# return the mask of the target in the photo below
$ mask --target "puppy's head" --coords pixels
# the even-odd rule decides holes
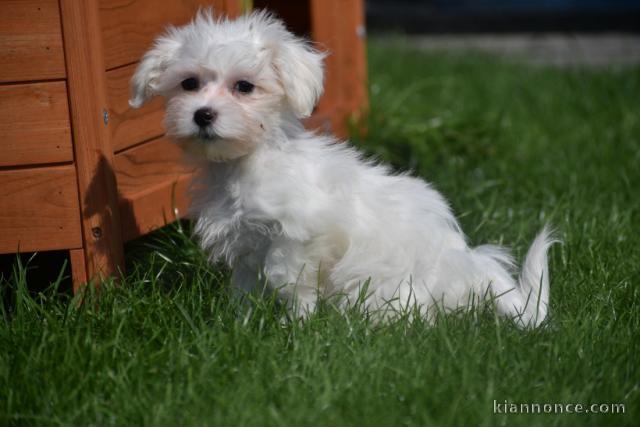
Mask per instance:
[[[153,48],[144,55],[132,79],[131,86],[132,93],[131,106],[139,107],[156,94],[167,99],[165,123],[169,136],[179,141],[185,141],[190,148],[212,161],[226,161],[248,154],[277,134],[286,119],[306,117],[310,115],[322,92],[323,86],[322,54],[311,48],[307,43],[288,32],[282,22],[262,11],[233,20],[215,20],[209,12],[202,12],[189,24],[183,27],[170,29],[155,41]]]

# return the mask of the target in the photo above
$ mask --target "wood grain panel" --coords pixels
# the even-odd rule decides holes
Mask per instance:
[[[332,131],[343,138],[348,136],[347,120],[352,116],[358,119],[360,111],[367,105],[366,79],[365,34],[363,4],[361,0],[311,0],[311,21],[313,38],[319,48],[326,51],[328,55],[325,61],[325,90],[316,111],[321,115],[328,114],[331,118]]]
[[[83,248],[76,249],[70,249],[69,254],[71,264],[72,280],[72,284],[74,293],[79,292],[83,286],[87,284],[88,279],[86,271],[86,260]]]
[[[135,70],[136,64],[107,71],[107,93],[110,116],[109,123],[111,130],[112,142],[115,151],[120,151],[137,143],[163,135],[164,130],[162,124],[164,109],[162,98],[157,97],[139,109],[131,108],[128,103],[130,97],[129,88],[129,82]]]
[[[347,110],[357,115],[368,104],[366,57],[365,41],[366,33],[364,18],[364,5],[362,0],[347,0],[342,2],[342,8],[343,12],[340,17],[340,48],[338,59],[342,68],[341,85],[343,103]]]
[[[1,0],[0,8],[0,82],[65,78],[65,67],[58,4],[58,0]]]
[[[159,3],[155,0],[100,0],[101,23],[106,67],[110,69],[137,61],[151,45],[154,38],[161,34],[168,25],[183,25],[190,21],[200,8],[213,7],[215,11],[224,11],[229,10],[231,15],[237,13],[236,1],[222,0],[176,0]]]
[[[60,0],[60,6],[65,44],[65,57],[68,75],[70,109],[73,126],[74,153],[82,212],[82,229],[86,263],[86,272],[90,280],[108,276],[118,276],[124,267],[123,247],[121,235],[115,175],[113,168],[113,148],[110,141],[110,130],[103,118],[107,102],[105,69],[103,60],[102,39],[99,17],[98,0]]]
[[[0,86],[0,166],[19,165],[72,161],[73,159],[66,84],[61,82]]]
[[[72,165],[43,168],[34,168],[0,171],[0,198],[2,205],[0,212],[0,253],[6,253],[54,250],[80,247],[82,243],[77,189],[74,169]]]
[[[331,123],[325,124],[335,133],[336,117],[335,110],[341,106],[341,100],[339,83],[340,81],[340,66],[336,53],[336,49],[339,49],[339,40],[336,22],[339,19],[340,9],[336,8],[336,0],[310,0],[312,35],[314,41],[317,48],[327,53],[327,55],[324,61],[325,69],[324,91],[315,112],[320,116],[325,115],[331,116]]]
[[[123,236],[125,240],[129,240],[172,222],[186,214],[189,201],[187,195],[187,188],[193,175],[193,168],[181,162],[183,157],[181,150],[177,145],[163,137],[118,154],[115,158],[116,175],[118,183]]]

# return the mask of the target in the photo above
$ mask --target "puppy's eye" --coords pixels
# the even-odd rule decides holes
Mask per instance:
[[[234,88],[239,92],[244,94],[248,94],[252,92],[253,91],[255,86],[251,83],[245,80],[239,80],[239,81],[235,83],[235,87]]]
[[[182,81],[181,84],[182,88],[187,91],[193,91],[198,89],[199,87],[199,80],[193,76]]]

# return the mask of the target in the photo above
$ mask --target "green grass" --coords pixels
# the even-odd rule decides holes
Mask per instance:
[[[602,70],[532,68],[484,57],[419,53],[372,43],[370,50],[371,111],[366,138],[357,144],[399,168],[411,168],[446,193],[473,243],[495,242],[509,244],[520,258],[538,229],[549,220],[565,242],[551,250],[551,317],[546,328],[521,332],[484,309],[467,315],[441,317],[433,327],[404,319],[392,325],[375,326],[355,310],[342,315],[326,305],[306,323],[287,322],[284,311],[271,300],[257,301],[250,310],[227,296],[228,271],[208,264],[186,229],[174,225],[128,247],[128,276],[120,288],[106,283],[97,302],[91,294],[82,306],[52,288],[36,294],[28,291],[23,265],[1,283],[4,303],[0,312],[0,425],[495,425],[635,425],[640,417],[640,189],[640,69]],[[625,415],[494,415],[494,402],[625,403]]]

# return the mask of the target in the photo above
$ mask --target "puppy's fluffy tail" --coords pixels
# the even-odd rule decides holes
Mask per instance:
[[[519,323],[525,327],[535,327],[541,324],[547,316],[548,312],[549,296],[549,274],[547,254],[549,247],[554,243],[559,241],[554,237],[551,229],[546,225],[535,239],[529,249],[522,267],[519,279],[519,288],[520,294],[523,304],[519,311]]]

